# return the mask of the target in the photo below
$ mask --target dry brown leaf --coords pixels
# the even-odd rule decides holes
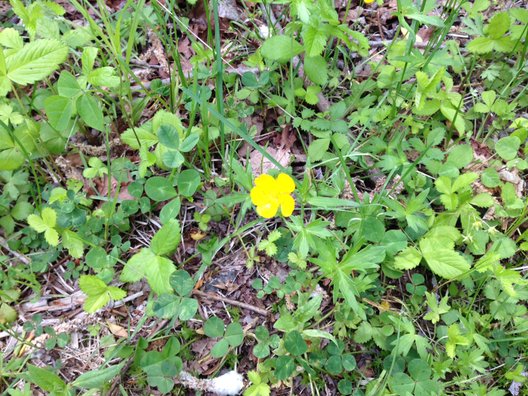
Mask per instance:
[[[128,333],[126,329],[119,325],[107,321],[107,324],[108,328],[112,334],[118,337],[125,338],[129,337],[128,336]]]
[[[257,150],[253,150],[250,155],[250,159],[249,161],[253,171],[254,176],[258,176],[262,174],[268,173],[271,169],[275,169],[276,167],[269,159],[265,157]],[[291,160],[292,153],[289,149],[268,147],[265,151],[272,157],[280,164],[284,167],[286,167],[290,164]]]

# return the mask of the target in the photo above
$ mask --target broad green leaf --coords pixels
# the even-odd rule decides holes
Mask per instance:
[[[152,290],[157,294],[172,293],[172,288],[169,282],[171,274],[177,269],[171,260],[160,256],[155,256],[155,259],[150,261],[148,264],[144,263],[145,267],[145,276]]]
[[[478,54],[483,54],[491,52],[494,48],[494,42],[491,38],[487,37],[478,37],[468,43],[467,47],[468,51]]]
[[[48,120],[52,127],[60,131],[64,131],[67,127],[73,113],[73,104],[71,99],[61,96],[55,95],[53,96],[49,96],[44,102],[44,107]]]
[[[57,82],[57,86],[58,92],[61,97],[69,98],[73,98],[82,93],[81,88],[76,78],[70,73],[66,71],[62,71]]]
[[[174,272],[171,276],[170,281],[171,286],[178,295],[182,296],[186,296],[190,295],[194,287],[195,283],[193,279],[186,270],[179,270]]]
[[[22,48],[24,44],[23,40],[18,31],[13,28],[4,28],[0,33],[0,45],[1,45],[7,48],[18,50]]]
[[[495,39],[501,38],[510,28],[510,18],[508,12],[499,12],[494,15],[491,19],[485,30],[485,31],[490,38]]]
[[[198,142],[200,138],[200,134],[198,133],[192,133],[184,139],[180,146],[179,151],[184,152],[189,152],[195,147]]]
[[[129,146],[133,149],[138,150],[140,149],[140,145],[143,145],[147,147],[151,147],[157,143],[158,143],[158,137],[154,133],[150,132],[150,125],[148,124],[140,127],[130,128],[123,132],[120,137],[121,141]]]
[[[450,122],[454,124],[455,128],[459,133],[462,137],[465,133],[465,126],[464,115],[461,108],[459,111],[452,106],[450,102],[446,101],[443,101],[440,107],[440,109],[445,118],[449,120]]]
[[[170,319],[177,317],[180,311],[181,297],[176,296],[172,294],[162,294],[154,301],[153,310],[154,312],[159,318]]]
[[[87,77],[92,70],[93,69],[96,57],[97,57],[98,49],[93,47],[85,47],[83,51],[81,59],[82,63],[82,74]]]
[[[181,299],[181,303],[179,315],[180,320],[185,321],[192,319],[196,314],[198,310],[199,305],[197,300],[190,298],[185,297]]]
[[[242,344],[244,336],[243,329],[241,325],[237,322],[235,322],[228,325],[225,332],[225,338],[228,342],[231,347],[236,347]]]
[[[1,304],[0,302],[0,324],[7,324],[13,322],[17,319],[17,313],[12,307],[7,304],[2,302]]]
[[[157,202],[168,200],[175,197],[177,195],[176,190],[168,178],[159,176],[155,176],[149,178],[145,184],[145,191],[148,197]]]
[[[211,350],[211,356],[217,358],[223,357],[224,356],[228,353],[229,349],[229,342],[225,339],[221,339],[215,344]]]
[[[200,184],[200,173],[193,169],[188,169],[183,171],[178,175],[177,182],[178,186],[178,190],[180,194],[186,197],[191,197],[195,193],[197,189]]]
[[[82,374],[73,381],[72,385],[79,388],[90,389],[99,389],[109,382],[119,374],[122,370],[126,362],[122,362],[122,363],[104,368],[99,369],[87,372]]]
[[[262,56],[268,59],[283,63],[287,62],[295,56],[302,52],[303,48],[294,38],[289,36],[283,35],[278,35],[270,38],[265,41],[262,46],[261,49]]]
[[[178,216],[180,211],[181,205],[181,201],[179,197],[177,197],[165,205],[163,207],[160,212],[160,215],[159,215],[161,223],[164,224],[168,222],[169,220],[174,219]]]
[[[414,268],[419,265],[422,258],[422,254],[416,248],[409,246],[395,257],[394,262],[394,268],[401,270],[409,270]]]
[[[176,249],[180,242],[180,238],[181,234],[180,229],[180,225],[179,221],[175,219],[171,219],[158,230],[154,236],[151,241],[150,247],[153,253],[160,256],[167,255],[171,253]]]
[[[304,43],[304,47],[306,51],[306,55],[310,57],[314,57],[320,55],[326,46],[327,37],[323,30],[317,25],[306,25],[303,29],[301,34]]]
[[[79,97],[77,101],[77,110],[82,120],[90,127],[102,132],[105,130],[105,126],[103,113],[100,107],[98,99],[91,95],[86,94]]]
[[[291,355],[295,356],[299,356],[305,353],[308,349],[307,345],[302,336],[299,332],[294,330],[286,334],[284,341],[284,347]]]
[[[40,368],[33,365],[29,364],[26,366],[27,370],[27,374],[26,378],[31,382],[42,388],[42,390],[49,392],[55,392],[64,390],[66,388],[66,384],[59,376],[49,369],[45,368]]]
[[[470,268],[470,264],[458,252],[444,247],[437,241],[428,238],[424,238],[420,241],[419,245],[424,258],[432,271],[436,274],[447,279],[453,279],[467,272]]]
[[[143,278],[145,274],[145,270],[146,266],[151,265],[155,262],[156,256],[150,249],[144,248],[138,253],[137,253],[130,258],[125,265],[120,276],[120,280],[124,282],[136,282]]]
[[[205,323],[203,329],[206,336],[212,338],[222,337],[224,334],[224,327],[225,325],[223,321],[219,318],[215,316],[213,316],[208,319]]]
[[[117,87],[120,83],[119,77],[115,75],[115,71],[113,67],[102,67],[91,71],[87,77],[87,81],[91,84],[98,87],[107,87],[112,88]]]
[[[68,48],[63,44],[57,40],[49,39],[36,40],[26,45],[20,50],[14,54],[6,57],[5,61],[7,69],[7,77],[12,81],[22,85],[31,84],[41,80],[48,76],[59,67],[60,64],[65,61],[68,54]]]
[[[62,242],[63,246],[67,249],[70,255],[75,258],[82,258],[84,250],[84,246],[83,242],[75,232],[70,230],[63,230],[62,233]]]
[[[503,159],[508,161],[514,159],[518,155],[518,151],[521,143],[518,137],[514,136],[509,136],[500,139],[495,145],[495,149],[498,155]]]
[[[318,85],[323,85],[327,83],[328,79],[328,75],[327,62],[322,56],[318,55],[313,57],[305,57],[304,62],[304,70],[309,79],[314,83]]]
[[[171,149],[178,150],[179,146],[180,138],[178,130],[174,127],[170,125],[162,125],[158,130],[157,135],[160,143],[166,147]]]

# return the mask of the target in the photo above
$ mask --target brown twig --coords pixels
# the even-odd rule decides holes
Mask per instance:
[[[242,308],[247,309],[260,314],[266,316],[270,313],[266,310],[261,308],[256,307],[252,305],[235,300],[231,299],[215,294],[204,292],[197,290],[193,290],[193,294],[203,299],[209,299],[226,303],[230,305],[237,306]]]

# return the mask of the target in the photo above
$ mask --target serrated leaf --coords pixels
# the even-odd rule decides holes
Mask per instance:
[[[41,80],[48,76],[59,67],[60,64],[65,61],[68,54],[68,47],[57,40],[51,39],[36,40],[26,45],[20,50],[14,54],[6,57],[5,62],[7,70],[7,77],[12,81],[22,85],[31,84]]]
[[[177,269],[171,260],[167,258],[159,256],[155,256],[155,259],[149,262],[145,269],[145,275],[148,282],[152,290],[157,294],[172,293],[172,288],[170,284],[170,277],[172,273]]]
[[[175,219],[170,219],[158,230],[154,236],[151,241],[150,247],[154,254],[161,256],[170,254],[176,249],[180,242],[180,238],[181,234],[179,221]]]
[[[310,57],[314,57],[320,55],[326,46],[327,38],[326,34],[317,26],[311,25],[306,25],[301,34],[304,43],[304,47],[306,51],[306,55]]]
[[[489,37],[493,39],[497,39],[502,37],[510,28],[510,18],[508,12],[499,12],[494,15],[491,19],[489,23],[486,28],[486,32]]]
[[[63,245],[68,251],[71,256],[75,258],[81,258],[84,251],[84,247],[83,242],[75,232],[68,230],[64,230],[62,233],[62,241]]]
[[[419,245],[424,258],[432,271],[436,274],[447,279],[453,279],[467,272],[470,268],[470,264],[460,254],[453,250],[445,248],[437,241],[428,238],[424,238],[420,241]]]
[[[130,258],[125,265],[120,276],[120,280],[124,282],[136,282],[143,278],[145,274],[145,268],[156,260],[156,256],[150,249],[144,248],[138,253],[137,253]]]
[[[120,83],[120,79],[115,74],[114,68],[110,67],[102,67],[91,71],[87,77],[88,82],[94,86],[103,87],[103,86],[111,88],[117,87]]]
[[[395,256],[394,263],[394,268],[401,270],[409,270],[414,268],[419,265],[422,258],[422,254],[416,248],[409,246],[397,255]]]

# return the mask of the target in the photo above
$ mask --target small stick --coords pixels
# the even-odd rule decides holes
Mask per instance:
[[[198,290],[193,290],[193,294],[203,299],[209,299],[217,301],[224,302],[230,305],[237,306],[242,308],[247,309],[260,314],[266,317],[269,313],[267,310],[260,308],[254,306],[246,303],[240,302],[235,300],[220,296],[215,294],[203,292]]]
[[[31,264],[31,260],[26,256],[22,254],[11,249],[8,244],[7,240],[2,237],[0,237],[0,246],[4,248],[8,252],[23,263],[27,265]]]

